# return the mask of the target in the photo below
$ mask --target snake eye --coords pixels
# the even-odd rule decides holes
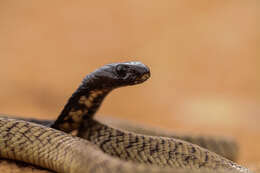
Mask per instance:
[[[119,65],[116,67],[116,71],[118,75],[118,76],[123,77],[125,77],[127,73],[129,67],[125,65]]]

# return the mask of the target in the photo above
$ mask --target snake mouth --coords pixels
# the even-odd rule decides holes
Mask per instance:
[[[150,78],[150,72],[148,72],[146,73],[140,77],[136,78],[136,79],[134,83],[135,84],[141,83],[145,81]]]

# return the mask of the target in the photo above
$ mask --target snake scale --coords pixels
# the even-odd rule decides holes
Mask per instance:
[[[124,63],[115,63],[106,65],[98,69],[85,77],[82,83],[70,98],[59,116],[55,122],[44,126],[42,121],[32,122],[4,117],[0,117],[0,158],[11,159],[21,161],[28,163],[61,173],[100,173],[111,172],[120,173],[157,172],[186,173],[251,173],[251,171],[244,167],[237,164],[232,161],[199,146],[180,139],[166,137],[145,135],[127,131],[103,123],[93,117],[107,94],[116,88],[138,84],[147,80],[150,76],[150,71],[148,67],[139,62],[128,62]]]

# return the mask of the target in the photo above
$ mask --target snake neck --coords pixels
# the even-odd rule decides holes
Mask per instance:
[[[113,89],[101,88],[96,87],[96,84],[100,83],[100,81],[95,81],[93,76],[89,75],[84,80],[84,86],[82,83],[79,87],[72,95],[57,119],[51,127],[57,129],[67,132],[72,132],[72,131],[77,129],[80,127],[83,120],[84,119],[92,118],[100,106],[106,95]]]
[[[71,97],[65,106],[60,115],[53,125],[50,127],[67,132],[71,132],[79,129],[80,126],[83,119],[92,118],[100,106],[103,100],[108,93],[112,90],[116,88],[133,85],[140,84],[145,81],[150,77],[150,71],[148,67],[143,64],[139,62],[127,62],[123,63],[114,63],[106,65],[96,70],[90,74],[86,76],[81,84],[74,94]]]

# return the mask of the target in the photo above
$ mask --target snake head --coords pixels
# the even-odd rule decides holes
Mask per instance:
[[[98,69],[86,77],[82,84],[88,84],[95,85],[92,87],[103,89],[112,89],[124,86],[139,84],[147,80],[150,76],[150,71],[148,67],[142,63],[134,61],[136,62],[131,61],[133,62],[115,63],[106,65]]]

